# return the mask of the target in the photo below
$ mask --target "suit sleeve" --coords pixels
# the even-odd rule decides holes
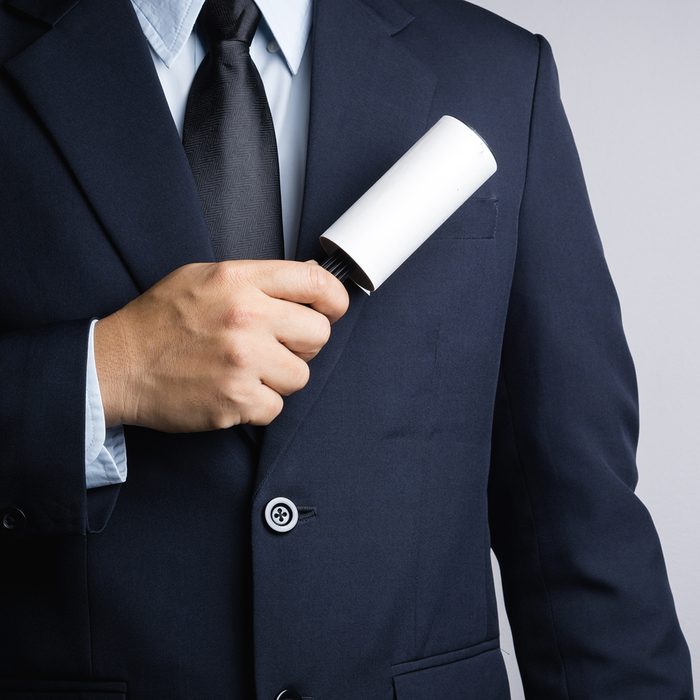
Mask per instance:
[[[0,537],[21,537],[31,535],[84,534],[86,530],[85,421],[86,365],[90,319],[52,324],[0,334]]]
[[[540,51],[532,107],[527,169],[520,210],[517,252],[503,344],[494,418],[489,503],[492,545],[501,569],[505,601],[527,699],[537,700],[688,700],[693,697],[689,655],[676,615],[659,540],[648,511],[634,493],[637,481],[638,398],[635,370],[623,330],[620,308],[592,213],[577,151],[560,98],[557,70],[549,43],[537,34]]]

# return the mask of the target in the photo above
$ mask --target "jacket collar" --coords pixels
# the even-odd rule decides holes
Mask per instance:
[[[180,53],[185,43],[193,30],[204,0],[131,0],[141,27],[153,50],[169,68]],[[257,0],[264,24],[281,49],[291,73],[296,74],[299,68],[310,30],[312,0]]]

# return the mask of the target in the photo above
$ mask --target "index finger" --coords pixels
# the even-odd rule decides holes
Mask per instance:
[[[344,284],[314,261],[307,262],[287,260],[283,261],[265,261],[273,264],[263,265],[257,280],[259,289],[269,296],[299,303],[307,304],[317,311],[324,314],[332,324],[346,312],[349,304],[349,296]]]

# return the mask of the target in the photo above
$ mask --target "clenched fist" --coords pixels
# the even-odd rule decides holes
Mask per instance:
[[[346,312],[349,301],[347,290],[335,277],[313,261],[265,260],[235,260],[216,263],[193,263],[178,268],[120,310],[98,321],[95,327],[95,358],[107,426],[131,424],[168,432],[192,432],[226,428],[241,423],[267,425],[282,411],[284,397],[304,387],[309,380],[309,362],[329,340],[332,324]]]

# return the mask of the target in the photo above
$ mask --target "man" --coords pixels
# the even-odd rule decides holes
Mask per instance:
[[[6,0],[0,20],[0,151],[3,163],[0,370],[1,647],[0,698],[67,698],[501,700],[507,697],[488,547],[497,553],[524,686],[529,698],[692,699],[689,655],[674,610],[659,542],[648,513],[635,495],[638,417],[635,372],[571,134],[559,97],[556,68],[549,42],[461,0],[329,0],[252,3],[246,0],[148,3],[135,0]],[[372,296],[322,270],[318,236],[444,113],[470,123],[490,143],[499,171]]]

